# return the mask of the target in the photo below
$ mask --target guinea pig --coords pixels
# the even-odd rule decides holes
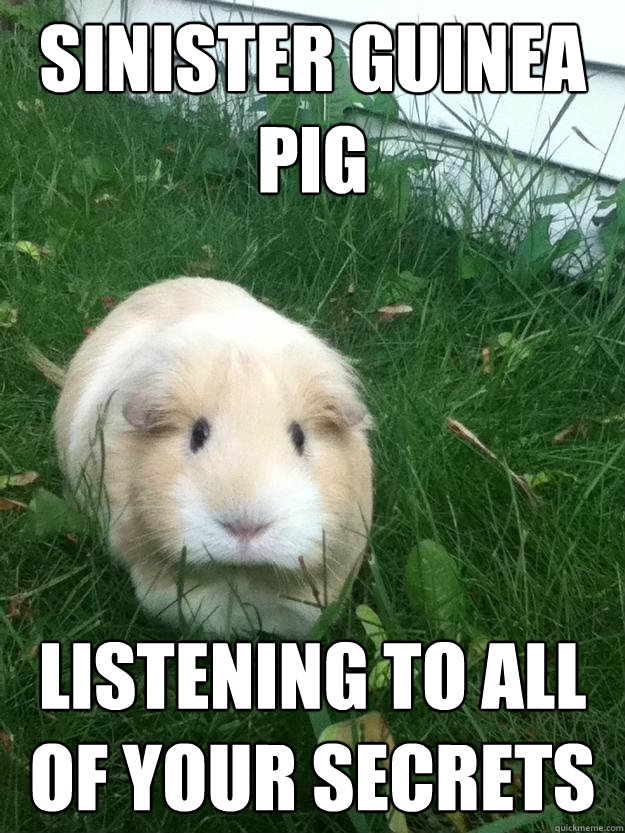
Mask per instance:
[[[360,396],[357,377],[349,362],[307,328],[279,314],[234,284],[212,279],[180,277],[144,287],[113,309],[77,351],[67,370],[54,420],[59,462],[70,488],[81,506],[96,513],[107,532],[111,551],[128,567],[139,603],[148,611],[176,626],[189,625],[211,635],[253,634],[262,631],[299,639],[309,632],[325,605],[337,599],[346,580],[357,573],[365,550],[372,513],[372,463],[367,437],[372,420]]]

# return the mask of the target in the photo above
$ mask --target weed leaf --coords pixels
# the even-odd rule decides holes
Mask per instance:
[[[453,558],[441,544],[431,540],[423,540],[409,552],[405,570],[406,591],[415,610],[424,611],[428,621],[434,631],[447,638],[456,639],[462,622],[467,619],[468,601],[465,589]]]
[[[82,533],[87,529],[87,522],[85,517],[68,502],[43,488],[38,488],[28,506],[26,529],[38,539],[48,539],[61,534],[74,533]]]

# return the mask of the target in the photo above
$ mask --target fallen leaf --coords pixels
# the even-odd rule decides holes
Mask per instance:
[[[391,305],[385,306],[378,309],[379,317],[378,321],[382,324],[389,323],[396,319],[397,317],[410,315],[413,311],[412,306],[405,304],[393,304]]]
[[[482,367],[484,374],[490,374],[492,369],[491,366],[491,351],[489,347],[484,347],[481,351]]]
[[[30,622],[34,621],[34,613],[28,593],[18,593],[9,599],[9,606],[8,617],[13,621],[26,621]]]
[[[350,283],[347,289],[347,294],[348,296],[352,296],[355,294],[356,290],[354,283]]]
[[[22,487],[30,485],[36,481],[39,476],[37,472],[33,471],[28,471],[10,475],[0,475],[0,491],[11,486],[17,486]]]
[[[504,471],[505,471],[517,486],[525,495],[533,508],[537,508],[537,500],[535,495],[524,478],[514,472],[491,451],[473,432],[460,422],[451,418],[447,418],[447,426],[450,431],[493,462]]]
[[[560,444],[573,437],[578,436],[586,437],[588,430],[588,423],[582,420],[582,421],[570,425],[557,432],[552,441],[555,444]]]
[[[117,302],[112,296],[108,295],[103,295],[100,300],[107,311],[111,311],[117,304]]]
[[[388,744],[388,751],[389,757],[383,761],[383,765],[388,766],[391,754],[395,747],[395,741],[386,720],[380,712],[369,712],[350,720],[342,721],[331,725],[325,728],[317,740],[319,744],[330,741],[341,742],[353,749],[357,743],[375,742]]]
[[[87,336],[91,335],[94,331],[96,327],[90,326],[84,326],[82,329],[84,335]]]
[[[94,198],[94,203],[97,205],[104,205],[116,201],[116,197],[111,194],[107,192],[103,192]]]
[[[0,498],[0,511],[11,511],[19,509],[26,509],[27,505],[23,502],[11,499],[5,498]]]
[[[11,754],[13,748],[13,744],[14,738],[12,734],[8,732],[4,731],[0,731],[0,746],[7,754]]]
[[[165,151],[169,156],[173,156],[175,153],[175,146],[174,144],[170,142],[171,143],[167,143],[165,147]]]
[[[597,151],[602,152],[594,143],[590,141],[578,127],[572,125],[571,129],[580,139]]]
[[[380,712],[369,712],[359,717],[329,725],[320,734],[318,740],[319,745],[326,742],[340,742],[354,750],[357,743],[385,743],[388,747],[388,757],[382,761],[383,765],[388,768],[391,756],[396,744],[387,722]],[[408,828],[404,814],[392,807],[386,815],[388,825],[391,833],[408,833]]]
[[[42,258],[49,256],[50,252],[49,250],[30,241],[26,241],[22,240],[17,242],[15,245],[15,249],[19,252],[29,255],[30,257],[38,262],[42,260]]]
[[[578,481],[576,476],[561,470],[547,470],[532,474],[524,473],[523,479],[528,483],[529,487],[533,489],[556,482],[560,482],[566,480]]]
[[[29,658],[34,660],[39,658],[40,652],[40,644],[36,643],[30,649],[28,653]]]
[[[470,828],[468,822],[468,818],[466,814],[460,811],[457,811],[445,814],[448,819],[457,833],[469,833]]]
[[[0,304],[0,327],[7,329],[15,325],[18,320],[18,310],[10,306],[8,302],[5,301]]]

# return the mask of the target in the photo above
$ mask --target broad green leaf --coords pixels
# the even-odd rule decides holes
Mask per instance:
[[[371,98],[361,93],[352,86],[348,62],[346,54],[340,43],[336,42],[332,55],[334,83],[334,90],[330,93],[313,93],[302,96],[303,109],[302,114],[302,120],[309,123],[327,126],[343,122],[345,111],[351,108],[366,110],[371,106]]]
[[[369,112],[382,117],[388,120],[396,120],[399,114],[398,105],[394,96],[390,93],[384,93],[378,92],[368,97],[368,104],[364,108]]]
[[[592,184],[590,180],[582,180],[576,187],[569,191],[550,194],[539,196],[535,199],[537,204],[548,205],[569,204],[571,202]]]
[[[526,235],[519,243],[516,250],[516,261],[519,266],[524,267],[532,267],[543,264],[546,258],[548,258],[552,251],[552,245],[550,240],[549,231],[552,219],[551,215],[550,216],[540,217],[533,222]]]
[[[48,539],[61,534],[74,533],[83,533],[87,528],[87,522],[85,517],[67,501],[42,488],[38,488],[29,504],[27,512],[26,529],[38,539]]]
[[[375,649],[376,655],[380,656],[382,642],[386,641],[387,637],[380,619],[373,609],[366,605],[359,605],[356,609],[356,615],[362,626],[366,634],[371,641]]]
[[[406,588],[410,600],[415,610],[424,612],[432,628],[436,633],[451,639],[457,639],[462,624],[467,618],[469,606],[466,592],[454,560],[443,546],[433,540],[423,540],[409,552],[405,572]]]
[[[412,198],[412,185],[409,172],[398,160],[388,159],[381,162],[377,170],[377,179],[381,187],[384,200],[392,214],[399,223],[404,223],[410,207]]]
[[[369,691],[384,691],[390,688],[391,680],[391,662],[389,658],[384,658],[376,662],[369,675],[368,682]]]
[[[254,101],[250,104],[248,108],[250,112],[260,112],[267,113],[267,98],[265,94],[254,99]]]
[[[570,229],[559,239],[553,245],[552,259],[555,260],[573,252],[577,249],[583,240],[581,232],[577,229]]]
[[[409,292],[415,294],[417,294],[427,289],[429,285],[429,281],[424,277],[416,275],[412,272],[408,270],[402,270],[398,276],[398,282],[403,293]]]
[[[491,274],[492,270],[490,262],[480,253],[469,249],[464,249],[460,258],[460,275],[463,280],[471,280],[483,278]]]
[[[232,154],[227,148],[221,147],[210,147],[205,152],[200,162],[199,167],[201,173],[209,175],[222,175],[232,168],[233,160]]]
[[[299,122],[301,102],[299,94],[293,93],[274,93],[266,95],[266,112],[268,122],[278,125],[296,126]]]

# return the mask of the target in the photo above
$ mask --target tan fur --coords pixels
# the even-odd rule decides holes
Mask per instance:
[[[285,320],[233,284],[209,279],[178,278],[141,289],[116,308],[78,350],[69,367],[55,416],[55,429],[60,462],[78,500],[97,511],[109,532],[112,548],[129,567],[140,599],[147,609],[175,622],[181,614],[210,631],[225,629],[211,621],[211,603],[229,604],[237,610],[228,620],[235,631],[271,630],[290,636],[304,636],[321,612],[319,606],[337,599],[345,580],[359,569],[372,514],[372,471],[367,439],[368,415],[358,396],[353,372],[339,355],[305,329],[290,321],[289,347],[272,350],[241,346],[228,340],[206,341],[201,333],[172,352],[159,338],[172,324],[185,323],[200,312],[217,313],[226,323],[241,310],[262,322],[284,326]],[[250,566],[216,563],[185,565],[181,600],[179,570],[184,548],[179,508],[172,496],[172,485],[187,477],[214,513],[251,502],[270,481],[276,464],[311,477],[322,497],[324,541],[304,553],[305,570],[255,564]],[[93,418],[78,438],[72,426],[80,401],[109,347],[137,327],[150,327],[149,344],[157,356],[129,354],[120,359],[117,379],[100,394],[100,429]],[[210,453],[190,458],[187,445],[192,424],[202,415],[219,427],[210,438]],[[295,420],[305,429],[309,452],[301,458],[295,454],[287,428]],[[146,417],[146,430],[131,429],[121,412]],[[255,606],[265,611],[262,621],[255,621]]]

